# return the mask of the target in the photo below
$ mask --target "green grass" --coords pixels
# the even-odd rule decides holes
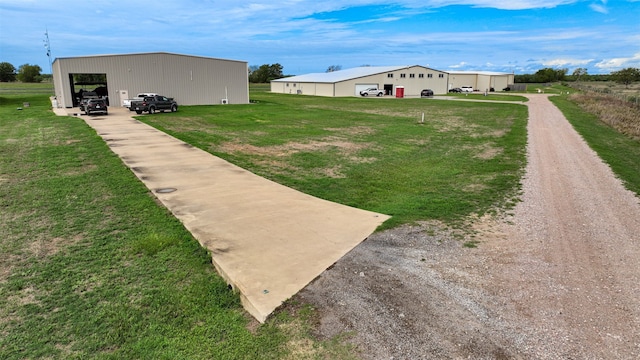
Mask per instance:
[[[157,204],[149,192],[80,118],[53,116],[46,95],[1,95],[0,100],[0,252],[3,258],[0,269],[0,359],[45,358],[72,359],[279,359],[294,351],[289,344],[290,338],[309,338],[305,329],[291,331],[291,319],[279,315],[253,331],[248,325],[252,323],[240,306],[239,298],[214,271],[208,254],[167,210]],[[17,110],[23,102],[30,102],[30,107]],[[322,343],[317,342],[318,354],[322,354]]]
[[[554,96],[549,98],[563,113],[568,120],[576,130],[585,140],[594,151],[610,166],[612,170],[624,183],[628,189],[640,195],[640,141],[624,135],[599,120],[597,116],[588,113],[572,102],[565,96]]]
[[[428,219],[456,222],[472,214],[481,214],[511,202],[517,191],[524,162],[526,107],[514,104],[478,103],[430,99],[329,98],[285,95],[256,91],[251,94],[252,105],[182,107],[179,113],[157,116],[141,116],[140,119],[191,144],[267,178],[321,198],[394,216],[382,228]],[[426,121],[420,123],[424,112]]]
[[[22,94],[29,95],[40,94],[44,94],[53,95],[54,91],[53,84],[49,82],[37,83],[28,83],[14,82],[8,83],[4,82],[0,82],[0,96],[4,96],[10,98]]]
[[[500,93],[490,92],[485,97],[484,93],[478,92],[472,93],[450,93],[441,96],[452,97],[469,100],[499,101],[527,102],[528,100],[526,97],[522,96],[517,93]],[[437,100],[438,96],[435,97]]]
[[[282,358],[353,359],[357,353],[347,343],[349,333],[326,341],[313,340],[314,311],[303,304],[289,304],[263,325],[255,326],[241,308],[238,297],[213,270],[209,255],[172,215],[155,201],[152,195],[79,117],[55,117],[49,110],[50,84],[0,84],[0,254],[0,359],[48,358],[81,359],[278,359]],[[418,220],[435,219],[454,222],[470,214],[490,211],[496,206],[512,206],[524,164],[526,107],[520,105],[468,103],[419,99],[339,99],[269,94],[268,86],[260,85],[251,87],[252,105],[182,107],[178,113],[142,117],[148,122],[173,133],[191,143],[270,178],[324,198],[394,215],[387,227]],[[615,134],[559,96],[554,101],[600,154],[610,152],[612,166],[637,193],[639,188],[638,144]],[[460,245],[474,248],[475,240]],[[18,111],[25,101],[32,106]],[[418,123],[424,111],[425,124]]]

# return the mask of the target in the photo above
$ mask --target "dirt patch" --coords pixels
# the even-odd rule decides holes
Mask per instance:
[[[278,157],[289,156],[296,153],[303,152],[313,152],[326,151],[333,148],[339,148],[341,153],[352,154],[370,146],[365,143],[354,143],[335,137],[327,137],[319,140],[313,140],[306,142],[290,142],[286,144],[280,145],[260,147],[248,144],[244,144],[236,142],[227,142],[222,144],[218,147],[220,151],[234,153],[246,153],[269,156]]]
[[[350,341],[360,350],[362,359],[632,359],[640,358],[640,236],[640,200],[629,192],[575,132],[545,95],[532,95],[528,104],[530,113],[527,169],[523,184],[522,200],[509,216],[474,219],[472,229],[464,235],[433,223],[405,226],[373,234],[297,295],[293,301],[311,304],[318,312],[317,336],[324,340],[343,333],[352,334]],[[476,243],[476,249],[462,246],[468,242]]]
[[[355,127],[341,128],[325,128],[325,130],[335,132],[340,132],[338,133],[349,135],[349,137],[357,136],[362,135],[372,135],[374,134],[378,131],[370,127],[364,126],[353,126]]]
[[[82,235],[77,235],[72,239],[58,238],[54,238],[48,239],[44,238],[34,239],[28,246],[28,250],[37,258],[41,258],[50,256],[54,255],[62,248],[82,241],[83,237]]]
[[[267,166],[272,172],[293,174],[294,173],[321,177],[342,178],[345,176],[342,170],[342,166],[338,164],[327,167],[318,167],[306,171],[293,166],[285,159],[297,153],[308,152],[325,152],[337,149],[341,157],[345,162],[360,163],[370,163],[376,161],[376,158],[356,156],[358,152],[371,146],[369,143],[356,143],[345,140],[339,137],[326,137],[318,140],[312,140],[304,142],[290,142],[282,145],[268,146],[257,146],[236,142],[226,142],[217,147],[218,151],[230,153],[242,153],[262,156],[263,160],[257,160],[257,164]],[[351,129],[354,131],[369,131],[364,129]]]
[[[503,152],[502,148],[495,147],[491,144],[486,143],[482,147],[478,148],[475,149],[475,153],[474,157],[478,159],[485,160],[489,160],[494,158],[499,155]]]

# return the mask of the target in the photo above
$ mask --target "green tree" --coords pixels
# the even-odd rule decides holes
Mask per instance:
[[[587,69],[585,68],[579,68],[575,69],[572,75],[575,79],[575,81],[580,81],[580,78],[587,75]]]
[[[262,65],[256,69],[254,66],[249,67],[250,74],[249,75],[249,81],[252,83],[267,83],[275,79],[283,78],[284,76],[282,72],[283,68],[280,64],[276,63],[271,65],[266,64]]]
[[[84,83],[93,85],[96,84],[106,84],[106,74],[74,74],[73,76],[75,84],[76,83]]]
[[[568,69],[561,69],[545,68],[540,70],[539,70],[534,74],[533,78],[533,82],[542,83],[546,83],[560,81],[564,80]]]
[[[250,65],[248,68],[248,73],[249,79],[251,79],[251,75],[259,69],[259,66],[257,65]]]
[[[629,67],[612,73],[611,74],[612,79],[617,82],[623,84],[627,87],[632,83],[636,81],[640,81],[640,69],[636,68]]]
[[[18,71],[17,78],[20,82],[30,83],[41,82],[41,76],[40,74],[42,70],[39,65],[35,65],[25,64],[20,66]]]
[[[11,82],[16,80],[16,71],[15,67],[11,64],[7,62],[1,62],[0,65],[0,82]]]

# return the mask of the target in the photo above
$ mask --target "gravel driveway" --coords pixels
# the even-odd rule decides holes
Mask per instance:
[[[528,160],[522,198],[513,215],[501,220],[480,219],[476,222],[480,243],[478,249],[463,248],[462,242],[434,223],[403,227],[375,234],[344,257],[296,296],[299,300],[313,304],[319,311],[318,335],[325,338],[350,331],[351,342],[357,345],[365,359],[640,359],[640,201],[617,180],[610,170],[584,142],[546,95],[529,95]]]

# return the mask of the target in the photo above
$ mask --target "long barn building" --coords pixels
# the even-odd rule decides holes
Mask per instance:
[[[514,83],[514,75],[508,73],[473,71],[446,72],[418,65],[412,66],[365,66],[325,73],[313,73],[278,79],[271,81],[271,91],[275,93],[298,94],[334,97],[359,96],[360,91],[373,87],[383,90],[385,96],[397,96],[401,88],[401,97],[420,97],[422,89],[430,89],[436,94],[446,94],[450,89],[469,86],[478,91],[500,91]]]

